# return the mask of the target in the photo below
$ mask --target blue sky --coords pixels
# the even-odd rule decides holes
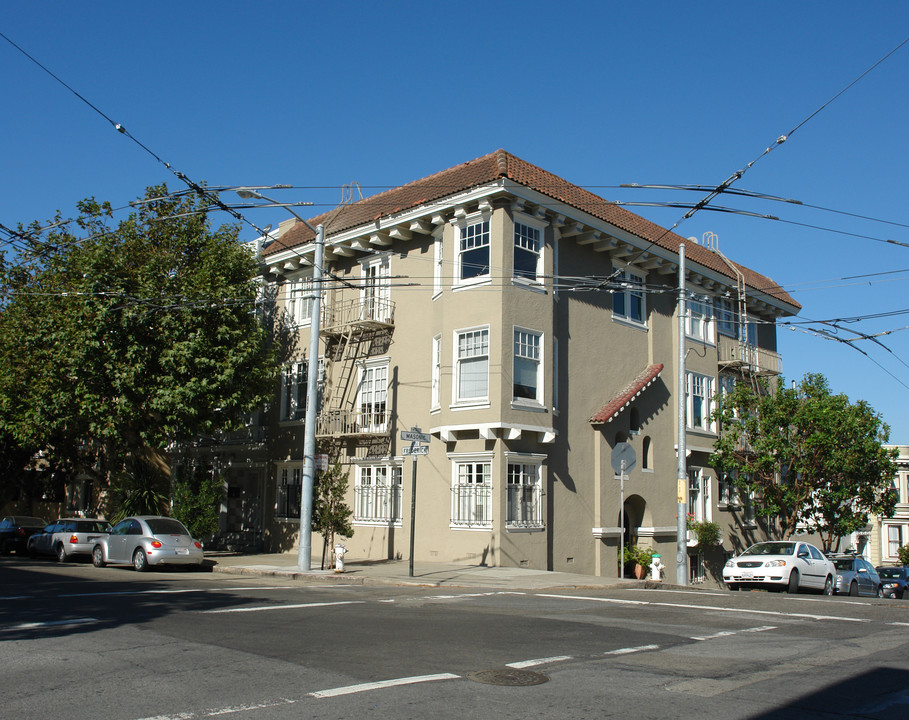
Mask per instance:
[[[620,189],[622,183],[714,186],[758,159],[733,187],[801,201],[804,206],[722,195],[714,205],[779,217],[780,221],[702,210],[676,229],[685,237],[716,233],[723,253],[775,279],[804,306],[799,321],[862,318],[841,327],[879,336],[878,341],[838,342],[800,328],[779,331],[787,381],[815,371],[827,375],[834,390],[869,402],[891,427],[891,442],[909,443],[909,248],[885,240],[909,244],[909,218],[905,174],[909,154],[908,43],[834,100],[830,100],[909,37],[909,6],[903,3],[805,2],[464,2],[242,3],[238,2],[72,3],[35,1],[5,4],[0,31],[174,169],[212,185],[293,185],[296,189],[277,191],[284,202],[313,201],[320,212],[341,200],[341,185],[358,182],[367,194],[416,179],[501,148],[612,200],[627,202],[694,202],[703,196],[694,192]],[[7,226],[74,213],[76,201],[90,195],[122,208],[150,185],[165,182],[173,189],[184,188],[170,170],[0,37],[0,81],[3,184],[0,223]],[[628,207],[667,227],[681,219],[682,209]],[[243,211],[260,226],[287,218],[283,210]],[[784,133],[789,140],[762,157],[762,152]]]

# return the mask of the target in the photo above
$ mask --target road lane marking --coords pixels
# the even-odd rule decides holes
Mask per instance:
[[[659,645],[654,644],[617,649],[602,653],[607,656],[616,656],[630,654],[634,653],[659,649]]]
[[[602,598],[587,596],[577,596],[558,594],[547,594],[539,593],[539,597],[629,605],[650,605],[656,607],[667,607],[705,611],[709,610],[726,613],[752,614],[820,620],[833,620],[846,622],[867,623],[872,621],[867,619],[828,615],[761,610],[741,608],[728,608],[717,606],[635,600],[627,600],[611,598]]]
[[[522,661],[511,663],[507,663],[506,667],[518,669],[537,666],[540,665],[564,661],[573,659],[572,656],[552,656],[554,657],[543,658],[532,660]]]
[[[193,720],[196,718],[215,717],[225,715],[271,708],[286,705],[296,704],[298,700],[283,698],[278,700],[252,704],[234,706],[217,709],[202,711],[200,713],[190,712],[151,716],[138,720]]]
[[[101,620],[91,617],[77,618],[65,620],[38,622],[23,623],[16,625],[4,627],[1,631],[12,631],[28,629],[38,629],[46,627],[55,627],[82,624],[97,623]]]
[[[691,637],[692,640],[701,641],[713,639],[745,633],[753,633],[766,631],[776,629],[776,626],[760,626],[762,627],[749,628],[733,631],[724,631],[718,632],[712,635],[704,636],[697,636]]]
[[[234,613],[249,612],[257,612],[275,610],[282,610],[308,608],[334,606],[356,604],[365,604],[365,601],[338,601],[334,602],[321,602],[263,606],[221,609],[198,611],[204,614]]]
[[[376,689],[382,689],[390,687],[429,682],[453,679],[460,679],[459,675],[447,673],[430,675],[415,676],[348,686],[313,692],[307,695],[316,698],[325,698],[358,693]]]

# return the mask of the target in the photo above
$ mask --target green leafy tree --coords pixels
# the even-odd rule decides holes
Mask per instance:
[[[344,501],[348,486],[349,473],[342,470],[340,463],[336,461],[331,467],[324,471],[319,471],[315,480],[312,520],[312,528],[323,535],[322,569],[325,569],[327,551],[334,548],[336,535],[349,538],[353,536],[354,529],[350,520],[353,512]]]
[[[756,511],[759,515],[777,518],[784,536],[789,538],[800,524],[821,535],[825,551],[830,551],[839,538],[867,526],[870,513],[885,516],[892,514],[895,501],[891,483],[896,474],[895,450],[884,448],[890,429],[865,401],[851,403],[845,395],[833,395],[823,374],[808,374],[796,387],[772,386],[765,382],[753,386],[741,382],[728,394],[719,398],[715,416],[722,427],[711,462],[718,471],[731,474],[740,488],[758,493],[759,499]]]
[[[909,566],[909,544],[902,546],[898,548],[898,558],[901,564]]]
[[[195,538],[204,538],[219,532],[220,507],[224,496],[224,478],[207,467],[181,467],[173,485],[173,504],[172,511],[173,517],[181,521]]]
[[[79,219],[44,230],[36,224],[19,230],[30,246],[15,257],[0,263],[0,428],[18,447],[37,448],[58,461],[105,468],[108,477],[117,477],[129,457],[163,458],[167,445],[202,435],[215,435],[241,426],[243,416],[269,400],[284,351],[274,325],[262,321],[256,260],[237,240],[237,227],[212,228],[194,195],[170,196],[164,186],[148,188],[145,198],[127,218],[115,223],[110,205],[90,199],[79,203]]]

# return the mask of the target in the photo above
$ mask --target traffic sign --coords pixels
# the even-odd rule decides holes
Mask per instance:
[[[636,454],[634,449],[628,442],[618,442],[612,452],[612,466],[616,474],[629,473],[636,466]]]
[[[415,456],[422,455],[429,455],[429,445],[413,445],[411,446],[402,448],[402,455],[411,455]]]
[[[428,434],[420,432],[417,428],[413,428],[409,431],[401,431],[400,437],[402,441],[422,442],[427,443],[431,441],[431,436]]]

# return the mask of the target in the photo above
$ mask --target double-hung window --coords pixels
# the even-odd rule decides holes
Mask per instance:
[[[488,399],[489,389],[489,328],[483,328],[457,332],[455,339],[456,391],[455,402],[470,402]]]
[[[282,378],[282,390],[281,419],[286,420],[294,420],[303,419],[305,415],[307,388],[308,362],[303,360],[293,362],[286,368]]]
[[[613,292],[613,316],[643,325],[646,321],[646,305],[644,291],[645,277],[627,268],[613,268],[615,288]]]
[[[885,526],[887,534],[887,557],[894,558],[898,557],[898,553],[899,549],[902,545],[902,527],[899,525],[890,524]]]
[[[400,524],[402,519],[402,466],[394,464],[381,463],[358,466],[356,475],[354,521],[364,523],[385,523]]]
[[[463,225],[458,226],[458,253],[457,257],[458,277],[461,282],[483,279],[488,279],[490,275],[490,221],[488,217],[468,221]]]
[[[712,307],[709,303],[698,300],[687,300],[686,328],[686,334],[691,338],[709,343],[713,343],[714,339]]]
[[[710,477],[702,467],[691,467],[689,471],[689,499],[688,504],[690,513],[696,522],[710,521],[712,517],[712,510],[710,492]]]
[[[688,373],[687,425],[689,428],[708,431],[714,431],[714,422],[710,417],[713,410],[714,378],[696,373]]]
[[[733,301],[727,298],[718,298],[716,302],[716,307],[717,329],[720,334],[734,338],[738,338],[736,310]]]
[[[275,514],[276,518],[291,519],[299,519],[302,484],[302,466],[286,466],[279,468],[278,473],[276,493]]]
[[[358,426],[361,431],[372,432],[384,432],[388,421],[388,375],[389,363],[387,359],[382,359],[364,364],[361,369],[358,390],[358,403],[359,411]]]
[[[307,402],[309,364],[307,360],[299,360],[291,363],[286,367],[282,377],[281,410],[281,419],[287,421],[304,420]],[[316,410],[318,411],[321,400],[321,388],[324,370],[323,361],[321,357],[318,364],[317,389],[317,401]]]
[[[532,331],[515,328],[514,333],[513,395],[513,400],[539,404],[542,400],[541,375],[541,334]]]
[[[510,528],[543,528],[542,513],[541,468],[539,462],[507,462],[507,473],[506,526]]]
[[[454,474],[452,492],[451,517],[451,526],[457,528],[491,528],[492,520],[491,505],[492,495],[491,460],[486,458],[454,462]]]
[[[387,322],[391,320],[393,315],[390,299],[390,268],[388,255],[381,255],[369,259],[363,262],[361,270],[362,283],[361,292],[361,319]]]
[[[312,278],[305,278],[289,283],[286,311],[291,321],[295,324],[307,324],[311,322],[313,305],[313,283]]]
[[[540,279],[541,271],[542,229],[519,221],[514,221],[514,277],[535,282]]]

